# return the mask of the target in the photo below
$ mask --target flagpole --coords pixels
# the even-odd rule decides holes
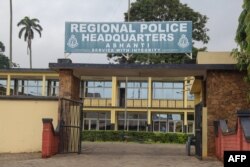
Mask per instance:
[[[9,63],[9,67],[12,68],[12,19],[13,15],[12,6],[12,0],[10,0],[10,35],[9,46],[10,44],[9,49],[9,58],[10,56]]]

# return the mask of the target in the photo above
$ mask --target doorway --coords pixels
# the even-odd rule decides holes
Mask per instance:
[[[120,88],[119,91],[119,106],[121,107],[125,107],[125,88]]]

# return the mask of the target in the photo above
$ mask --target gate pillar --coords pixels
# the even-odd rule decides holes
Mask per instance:
[[[80,99],[79,95],[80,89],[80,79],[74,76],[73,74],[73,70],[67,69],[63,69],[59,71],[59,97],[62,98],[62,97],[71,99],[75,100],[79,100]]]
[[[80,100],[79,91],[80,93],[80,79],[75,76],[74,77],[73,70],[71,69],[60,69],[59,74],[59,99],[64,98],[75,100]],[[59,101],[58,110],[58,122],[60,119],[61,103],[60,99]],[[64,59],[59,59],[58,62],[61,63],[61,61],[66,60]],[[71,60],[67,60],[70,61],[66,63],[71,63]]]

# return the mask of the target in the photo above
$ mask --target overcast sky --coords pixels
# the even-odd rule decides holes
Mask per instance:
[[[45,0],[13,0],[13,62],[17,63],[22,67],[29,67],[29,58],[27,54],[27,45],[23,39],[19,39],[18,36],[19,29],[16,25],[23,17],[28,16],[32,18],[38,18],[44,30],[42,32],[42,38],[39,38],[38,34],[36,34],[32,44],[33,54],[33,68],[47,68],[49,62],[56,62],[58,58],[64,58],[64,27],[65,21],[100,22],[109,22],[124,21],[124,13],[128,7],[128,0]],[[186,3],[192,8],[197,11],[208,16],[209,19],[207,25],[210,30],[208,34],[211,38],[207,46],[209,51],[230,51],[236,46],[234,39],[236,28],[238,24],[238,19],[239,15],[242,10],[241,6],[244,0],[181,0],[181,2]],[[0,40],[5,44],[6,48],[5,54],[9,56],[9,0],[0,0]],[[69,57],[76,63],[109,63],[105,54],[71,54]],[[132,2],[136,0],[131,0]]]

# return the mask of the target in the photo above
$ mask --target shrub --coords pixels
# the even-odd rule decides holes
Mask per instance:
[[[188,135],[187,134],[179,133],[163,133],[145,132],[125,131],[83,131],[82,134],[82,140],[85,141],[125,141],[138,142],[147,142],[166,143],[177,143],[184,144],[187,140]]]

